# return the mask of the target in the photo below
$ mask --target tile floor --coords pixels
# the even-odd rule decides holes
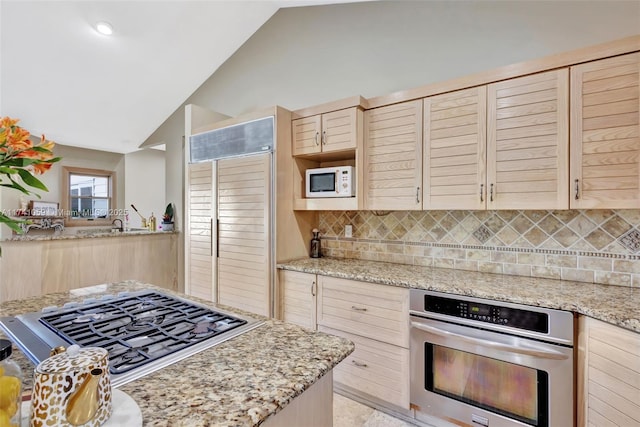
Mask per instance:
[[[415,427],[414,425],[372,408],[336,393],[334,393],[333,408],[333,413],[334,427]]]

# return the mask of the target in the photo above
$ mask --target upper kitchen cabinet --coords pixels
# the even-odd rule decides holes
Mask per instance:
[[[362,115],[362,111],[355,107],[340,110],[292,120],[293,150],[294,156],[349,150],[355,150],[357,146],[358,128],[358,123]]]
[[[640,207],[640,80],[639,76],[640,62],[640,52],[625,55],[578,65],[571,68],[571,153],[571,189],[570,202],[573,209],[602,208],[619,209]]]
[[[423,167],[424,209],[485,209],[486,155],[486,109],[487,87],[483,86],[424,98],[424,156]]]
[[[422,99],[366,110],[364,117],[365,146],[364,151],[364,207],[368,210],[422,210]]]
[[[568,163],[569,147],[568,139],[569,93],[568,70],[567,68],[511,79],[488,85],[487,100],[487,209],[569,209]]]

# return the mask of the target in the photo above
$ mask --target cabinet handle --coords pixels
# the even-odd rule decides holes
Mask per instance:
[[[361,311],[363,312],[368,310],[366,308],[356,307],[357,306],[352,306],[351,308],[356,311]]]
[[[483,198],[484,188],[484,184],[480,184],[480,201],[483,202],[484,202],[484,196]]]
[[[575,200],[578,200],[579,198],[579,179],[575,179]]]
[[[315,289],[316,282],[314,281],[313,280],[311,287],[311,292],[312,296],[316,296]]]
[[[352,363],[356,366],[360,367],[364,367],[364,368],[368,367],[368,365],[364,363],[358,362],[357,361],[352,359]]]
[[[211,218],[210,223],[210,256],[213,256],[213,237],[214,228],[213,221],[214,223],[214,218]],[[216,234],[216,238],[217,240],[217,236]]]
[[[494,185],[492,182],[490,185],[490,201],[492,202],[494,201],[493,197],[494,189]]]
[[[418,185],[416,192],[416,203],[419,204],[420,202],[419,194],[420,190],[420,188]]]
[[[316,132],[315,135],[315,143],[317,147],[319,144],[319,132]]]
[[[322,134],[322,144],[325,145],[327,144],[327,140],[326,131],[323,131]]]

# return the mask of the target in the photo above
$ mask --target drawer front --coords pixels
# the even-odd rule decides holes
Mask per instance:
[[[334,368],[334,381],[404,409],[409,409],[409,395],[410,385],[409,371],[410,357],[408,349],[392,345],[325,327],[319,327],[320,331],[346,338],[355,344],[355,351]]]
[[[319,289],[318,294],[318,324],[402,347],[409,348],[409,314],[408,309],[409,289],[375,284],[323,276],[318,276]]]

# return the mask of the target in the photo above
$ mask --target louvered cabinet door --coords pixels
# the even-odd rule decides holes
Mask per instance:
[[[218,210],[217,286],[219,303],[245,310],[261,315],[270,316],[271,247],[270,236],[271,154],[263,154],[252,156],[219,160],[217,166]]]
[[[568,69],[561,69],[488,85],[488,126],[487,159],[488,209],[565,209],[569,207],[568,185],[569,115]]]
[[[292,120],[292,139],[293,145],[292,150],[294,156],[299,155],[318,153],[321,151],[321,116],[318,115]]]
[[[588,208],[640,208],[640,80],[639,76],[640,62],[640,53],[626,55],[579,65],[571,68],[572,113],[571,118],[571,208],[579,209]]]
[[[322,152],[338,151],[355,149],[357,145],[357,130],[358,114],[363,114],[356,108],[351,108],[340,110],[329,113],[322,114]]]
[[[422,210],[422,99],[373,109],[365,111],[364,183],[365,209],[372,210]]]
[[[316,329],[316,310],[317,280],[315,274],[284,270],[280,270],[282,320],[304,327],[314,330]]]
[[[484,209],[486,205],[485,183],[486,179],[486,86],[425,98],[424,103],[424,158],[423,167],[424,209]]]
[[[187,210],[187,242],[186,255],[187,284],[186,288],[187,294],[215,302],[214,281],[214,263],[212,226],[214,219],[215,205],[213,183],[213,166],[212,162],[188,164],[188,175],[187,192],[188,196]]]

